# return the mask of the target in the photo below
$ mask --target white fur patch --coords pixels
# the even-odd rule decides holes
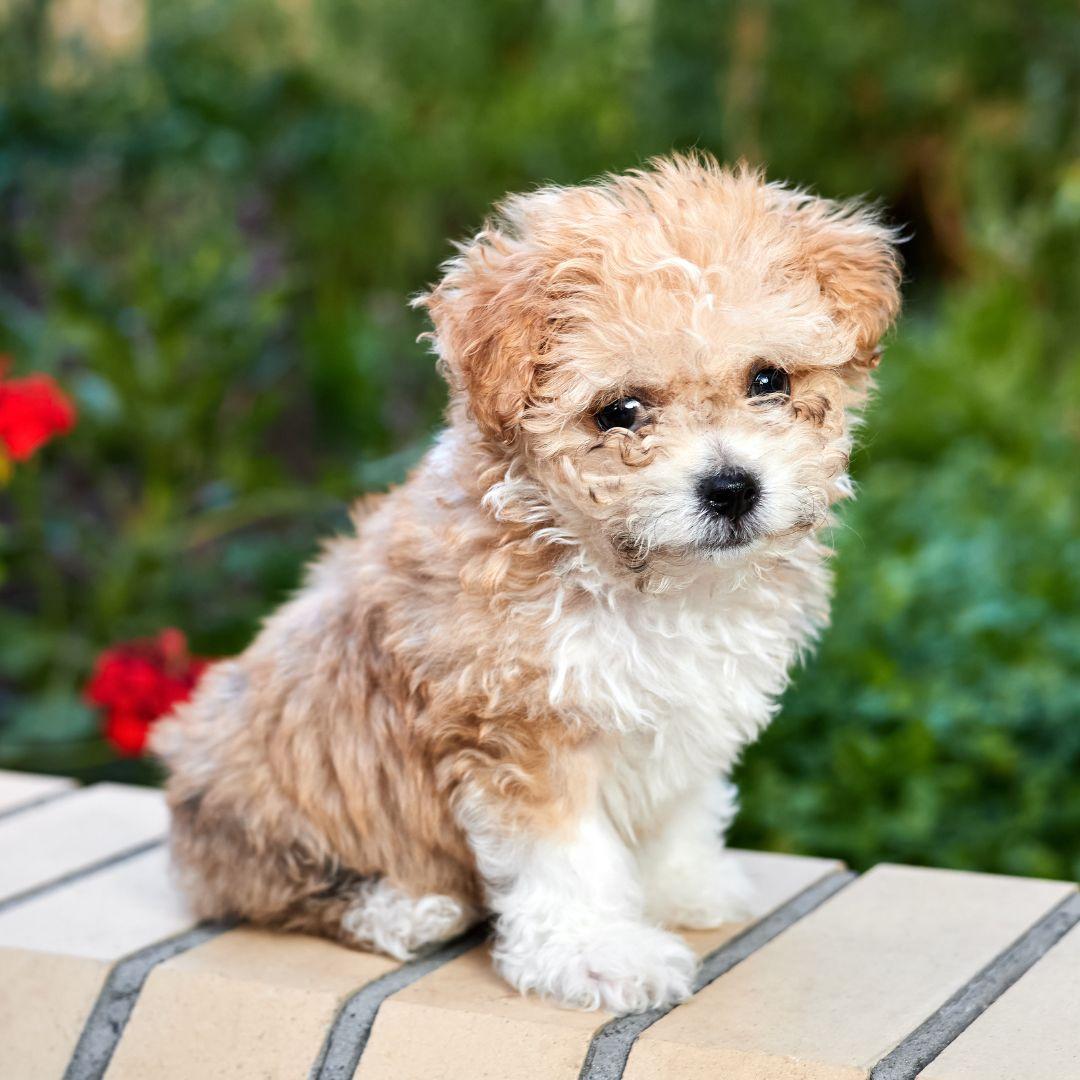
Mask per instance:
[[[604,804],[613,822],[628,841],[653,825],[674,801],[713,777],[729,773],[742,749],[753,741],[774,715],[792,664],[814,635],[825,606],[829,577],[808,549],[804,561],[794,554],[770,573],[712,567],[697,587],[651,595],[626,586],[598,591],[572,604],[564,602],[551,634],[552,675],[549,694],[551,705],[587,723],[616,734],[601,784]],[[799,576],[800,590],[792,589],[790,578]]]
[[[446,941],[460,933],[473,921],[471,914],[456,900],[448,896],[433,894],[417,898],[410,897],[384,879],[377,879],[361,885],[356,899],[342,919],[342,928],[358,946],[381,952],[402,961],[409,960],[426,947]]]
[[[527,838],[497,829],[475,800],[464,804],[463,821],[467,826],[481,872],[489,886],[489,903],[497,917],[493,959],[500,974],[520,992],[534,992],[566,1006],[626,1013],[674,1003],[688,997],[697,960],[681,938],[649,924],[644,915],[644,899],[633,857],[604,814],[590,814],[577,823],[573,834],[559,840]]]
[[[701,786],[678,801],[658,827],[637,849],[649,917],[670,928],[709,929],[726,922],[742,921],[750,917],[753,909],[754,889],[738,863],[724,851],[723,834],[734,815],[736,808],[734,787],[724,781],[714,780]]]

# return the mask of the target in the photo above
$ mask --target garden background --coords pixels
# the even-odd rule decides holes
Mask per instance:
[[[348,499],[401,478],[437,428],[444,395],[407,302],[501,193],[546,181],[575,182],[673,148],[703,147],[730,161],[741,156],[830,196],[872,193],[908,231],[906,313],[888,348],[855,471],[862,491],[836,532],[838,583],[833,627],[786,697],[782,715],[740,769],[744,805],[733,839],[743,845],[842,856],[860,868],[880,859],[1076,878],[1080,872],[1080,20],[1073,0],[761,2],[626,0],[177,0],[1,0],[0,5],[0,353],[10,357],[9,379],[47,372],[75,404],[76,426],[25,461],[9,462],[0,498],[0,766],[152,781],[151,764],[117,756],[83,690],[103,649],[174,626],[201,657],[240,650],[265,613],[289,593],[320,538],[342,527]]]

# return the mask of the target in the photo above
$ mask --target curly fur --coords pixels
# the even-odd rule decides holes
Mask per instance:
[[[846,474],[853,414],[865,397],[880,338],[898,312],[898,271],[892,236],[867,209],[820,200],[702,158],[676,157],[578,188],[547,188],[507,199],[419,301],[432,315],[432,344],[451,391],[447,428],[406,484],[358,508],[354,535],[331,542],[296,597],[271,616],[246,653],[213,667],[193,700],[157,729],[155,748],[169,765],[174,855],[200,914],[308,930],[407,957],[490,912],[496,916],[495,963],[511,983],[573,1005],[629,1011],[677,1000],[688,992],[695,963],[685,943],[660,925],[712,926],[745,906],[745,886],[724,854],[720,831],[734,807],[723,777],[772,716],[792,665],[828,619],[827,551],[816,537],[834,503],[852,492]],[[761,502],[737,529],[711,521],[696,493],[700,477],[731,463],[755,471]],[[648,403],[647,422],[637,430],[597,430],[595,410],[627,393]],[[791,397],[748,398],[748,380],[763,362],[790,374]]]

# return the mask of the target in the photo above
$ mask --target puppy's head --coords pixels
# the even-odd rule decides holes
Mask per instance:
[[[447,264],[443,281],[419,301],[431,310],[435,347],[451,389],[454,422],[475,424],[484,439],[517,461],[516,473],[539,487],[563,526],[601,545],[629,570],[731,559],[756,550],[776,550],[825,521],[829,506],[848,492],[851,411],[864,399],[880,338],[897,314],[899,275],[893,234],[862,207],[827,202],[762,180],[751,170],[728,171],[706,157],[654,161],[649,169],[574,188],[549,188],[507,199],[487,226]]]

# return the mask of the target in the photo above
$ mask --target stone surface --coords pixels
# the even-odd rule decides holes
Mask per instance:
[[[186,929],[194,920],[170,878],[166,849],[156,848],[124,861],[0,913],[0,948],[13,947],[98,959],[111,960]]]
[[[352,992],[398,966],[392,959],[347,949],[323,939],[238,928],[156,967],[148,978],[106,1075],[111,1080],[181,1080],[247,1077],[291,1079],[307,1076],[338,1008]]]
[[[1080,926],[1072,930],[962,1033],[939,1057],[920,1073],[921,1080],[1061,1080],[1080,1076]]]
[[[65,781],[0,773],[0,809],[25,807],[0,820],[0,1078],[18,1080],[62,1076],[78,1045],[80,1062],[105,1062],[122,1032],[106,1074],[114,1080],[307,1077],[342,1006],[355,991],[399,967],[394,961],[319,939],[249,930],[192,929],[192,917],[170,882],[165,848],[138,849],[164,836],[168,822],[159,792],[108,785],[69,791]],[[882,865],[862,877],[762,945],[752,934],[741,942],[754,951],[689,1001],[644,1030],[631,1051],[625,1075],[632,1080],[716,1078],[728,1080],[827,1080],[862,1077],[963,986],[969,996],[1004,966],[1013,950],[974,983],[970,981],[1077,888],[1068,884]],[[412,968],[399,976],[418,980],[395,993],[386,983],[372,989],[385,995],[356,1075],[367,1080],[483,1080],[576,1080],[593,1037],[610,1016],[569,1011],[515,993],[494,974],[486,948],[478,946],[428,973]],[[1066,934],[923,1071],[921,1080],[1062,1080],[1080,1073],[1080,925]],[[819,902],[840,865],[832,861],[736,852],[756,886],[759,918],[815,885],[804,906]],[[624,1024],[611,1029],[593,1065],[605,1076],[635,1032]],[[712,952],[740,934],[746,923],[686,936],[701,956]],[[366,1029],[343,1026],[342,1048]],[[1042,925],[1041,933],[1059,925],[1068,906]],[[947,1022],[947,1010],[924,1029]]]
[[[61,1076],[113,963],[123,956],[189,928],[192,919],[169,883],[164,850],[156,849],[51,891],[0,914],[0,1075],[9,1080]]]
[[[0,815],[17,808],[74,788],[74,783],[66,778],[0,770]]]
[[[30,950],[4,949],[0,954],[3,976],[0,980],[0,1075],[6,1080],[38,1080],[62,1076],[108,971],[108,965],[91,959],[51,955]]]
[[[1076,889],[1070,884],[883,865],[875,868],[643,1033],[631,1053],[625,1075],[630,1080],[686,1080],[723,1075],[728,1080],[835,1080],[867,1076],[873,1065],[1038,919]]]
[[[356,1074],[362,1080],[399,1080],[406,1077],[489,1078],[501,1080],[573,1080],[577,1077],[595,1031],[612,1017],[607,1013],[571,1011],[516,993],[493,972],[487,948],[482,946],[449,963],[383,1003]],[[841,868],[836,861],[735,852],[756,887],[757,917],[766,914],[823,877]],[[715,950],[746,927],[745,922],[685,935],[700,956]]]
[[[168,815],[161,792],[155,790],[108,784],[99,784],[76,791],[65,797],[0,820],[0,901],[34,888],[153,840],[163,838],[167,829]]]

